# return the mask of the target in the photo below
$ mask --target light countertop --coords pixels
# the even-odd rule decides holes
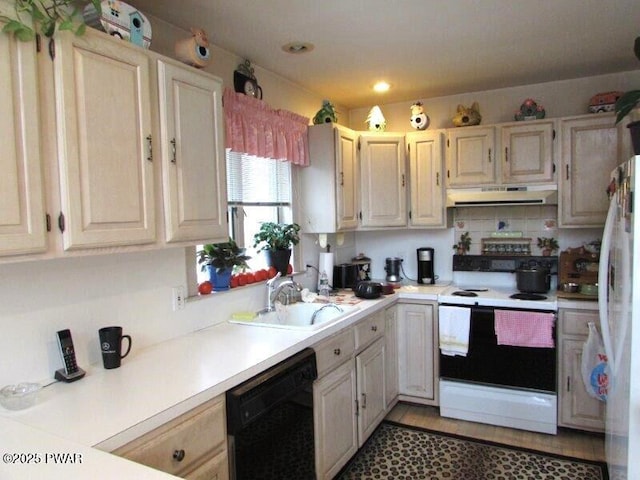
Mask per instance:
[[[83,464],[66,465],[63,473],[75,478],[173,478],[107,453],[189,411],[307,347],[353,324],[376,310],[387,307],[402,298],[436,301],[438,293],[446,286],[403,286],[394,295],[358,302],[358,309],[340,321],[314,331],[265,328],[224,322],[132,353],[123,360],[121,368],[106,371],[101,365],[86,366],[86,377],[73,383],[56,382],[42,389],[35,406],[16,412],[0,408],[0,449],[4,453],[36,451],[82,453]],[[49,473],[48,466],[0,464],[0,478],[33,478],[47,468],[47,478],[57,478]]]

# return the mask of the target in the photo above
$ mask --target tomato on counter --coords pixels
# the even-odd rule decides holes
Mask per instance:
[[[206,295],[211,294],[213,290],[213,286],[210,281],[204,281],[198,285],[198,290],[199,294],[204,295]]]

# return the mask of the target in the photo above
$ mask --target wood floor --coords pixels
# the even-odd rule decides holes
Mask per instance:
[[[567,429],[559,429],[557,436],[482,424],[460,420],[440,417],[438,408],[404,403],[400,402],[385,418],[393,421],[432,430],[455,434],[494,442],[589,460],[598,461],[605,461],[604,442],[604,436],[597,434]]]

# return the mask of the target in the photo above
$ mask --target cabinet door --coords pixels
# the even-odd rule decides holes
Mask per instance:
[[[399,369],[399,394],[430,400],[436,400],[435,380],[437,376],[437,352],[434,348],[434,343],[436,336],[434,313],[433,305],[413,304],[399,304],[398,309],[398,347]]]
[[[502,142],[502,182],[508,184],[550,183],[554,180],[552,145],[553,141],[553,121],[537,121],[535,122],[518,125],[501,126]]]
[[[340,367],[314,383],[313,389],[316,475],[320,479],[332,479],[356,452],[358,448],[358,442],[356,416],[356,375],[353,360],[349,360]]]
[[[604,431],[605,403],[591,397],[586,391],[581,374],[581,363],[583,347],[586,337],[580,340],[570,339],[562,339],[560,346],[560,358],[561,364],[559,378],[559,402],[560,406],[559,419],[559,424],[563,426],[599,431]]]
[[[364,134],[360,136],[360,168],[362,196],[361,226],[368,227],[406,226],[406,187],[404,145],[404,136],[392,134],[377,133],[379,134]]]
[[[166,242],[224,240],[229,236],[226,215],[226,165],[222,134],[222,83],[217,79],[185,66],[178,66],[159,60],[158,65],[160,125],[161,135],[159,148],[162,158]]]
[[[354,131],[335,125],[335,132],[336,164],[336,212],[337,230],[353,229],[357,227],[358,223],[358,211],[359,204],[358,199],[359,191],[358,187],[357,152],[357,136]]]
[[[604,225],[608,206],[606,191],[610,174],[619,162],[617,154],[618,142],[614,116],[607,113],[561,120],[562,165],[560,173],[559,186],[561,190],[559,220],[560,226],[577,227],[598,227]]]
[[[357,397],[359,404],[358,427],[358,446],[362,446],[378,425],[384,416],[386,407],[385,396],[385,360],[384,339],[381,338],[356,357]]]
[[[0,220],[0,256],[41,252],[47,247],[42,167],[40,156],[37,77],[35,42],[21,42],[16,40],[13,35],[0,34],[0,76],[3,80],[3,86],[0,90],[0,130],[3,136],[0,145],[0,192],[1,197]]]
[[[63,243],[65,249],[143,244],[155,242],[154,178],[151,151],[151,124],[149,80],[149,59],[145,50],[111,38],[89,32],[81,38],[61,31],[56,37],[56,57],[54,61],[59,164],[60,168],[61,204],[65,219]]]
[[[447,186],[456,187],[496,183],[495,152],[495,127],[461,127],[457,129],[449,130],[447,142],[448,151],[447,164]]]
[[[419,132],[407,134],[407,141],[409,152],[410,204],[410,226],[444,226],[445,221],[444,192],[442,177],[443,159],[443,145],[441,132],[436,131],[432,132]]]
[[[397,320],[397,310],[396,305],[385,309],[385,392],[386,408],[389,409],[398,397],[398,349]]]

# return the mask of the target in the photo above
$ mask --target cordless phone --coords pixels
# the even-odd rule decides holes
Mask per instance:
[[[72,382],[80,379],[85,375],[85,371],[78,367],[76,361],[75,352],[70,330],[68,328],[57,332],[57,340],[63,363],[63,368],[56,371],[55,374],[55,379],[67,382]]]

